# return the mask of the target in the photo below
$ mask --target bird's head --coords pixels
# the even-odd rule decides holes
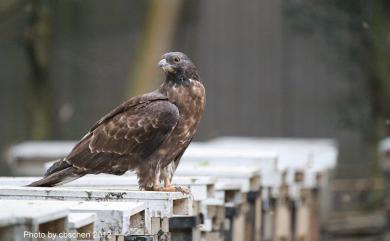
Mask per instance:
[[[190,79],[199,80],[198,72],[196,67],[188,57],[184,53],[178,52],[168,52],[163,55],[158,65],[166,74],[167,80],[176,81],[182,81]]]

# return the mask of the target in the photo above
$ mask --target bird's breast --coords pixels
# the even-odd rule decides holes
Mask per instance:
[[[176,158],[181,153],[182,153],[189,143],[196,132],[199,123],[205,107],[205,90],[202,84],[197,81],[190,81],[190,85],[174,85],[164,89],[164,93],[168,98],[170,102],[176,105],[179,111],[179,121],[168,138],[164,142],[152,158],[155,158],[162,161],[162,166],[165,166]]]
[[[178,135],[180,142],[184,142],[188,141],[192,138],[196,131],[197,125],[198,125],[204,110],[205,104],[205,91],[204,87],[200,82],[192,80],[189,86],[183,85],[177,85],[172,87],[170,92],[168,93],[168,97],[172,103],[173,103],[179,108],[180,118],[174,132]]]

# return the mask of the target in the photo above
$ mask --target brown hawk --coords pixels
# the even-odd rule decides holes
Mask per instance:
[[[30,184],[29,186],[57,186],[89,174],[107,173],[121,175],[130,170],[135,171],[138,177],[140,190],[171,191],[184,190],[171,185],[172,177],[180,161],[181,157],[193,138],[205,107],[205,90],[200,78],[196,67],[185,54],[178,52],[171,52],[163,55],[159,65],[165,73],[165,80],[158,89],[153,92],[133,97],[120,105],[98,121],[65,158],[53,164],[47,171],[43,178]],[[165,182],[164,187],[160,186],[161,181]]]

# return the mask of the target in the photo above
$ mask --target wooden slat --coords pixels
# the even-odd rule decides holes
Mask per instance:
[[[87,200],[110,201],[144,202],[150,216],[153,217],[168,217],[177,214],[191,214],[192,212],[191,208],[192,204],[189,199],[189,196],[181,193],[155,192],[132,191],[116,189],[115,190],[93,189],[86,189],[82,190],[78,189],[54,187],[54,188],[29,187],[1,186],[0,189],[0,197],[3,199],[37,200],[47,199],[74,200]],[[180,208],[175,207],[178,204]]]

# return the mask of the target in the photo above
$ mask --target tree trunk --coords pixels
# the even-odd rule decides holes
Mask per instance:
[[[142,39],[141,45],[138,49],[136,60],[131,69],[133,73],[131,75],[131,85],[129,94],[132,95],[143,93],[157,87],[159,83],[159,70],[157,67],[157,63],[163,53],[169,51],[174,37],[181,7],[183,1],[179,0],[151,0],[146,20],[145,29]]]
[[[29,10],[28,23],[26,30],[26,41],[25,45],[26,49],[27,57],[31,67],[31,78],[29,82],[28,110],[31,118],[29,129],[31,131],[30,138],[35,139],[45,139],[51,137],[52,122],[53,124],[51,89],[49,84],[48,73],[49,59],[50,29],[49,0],[32,0]]]

